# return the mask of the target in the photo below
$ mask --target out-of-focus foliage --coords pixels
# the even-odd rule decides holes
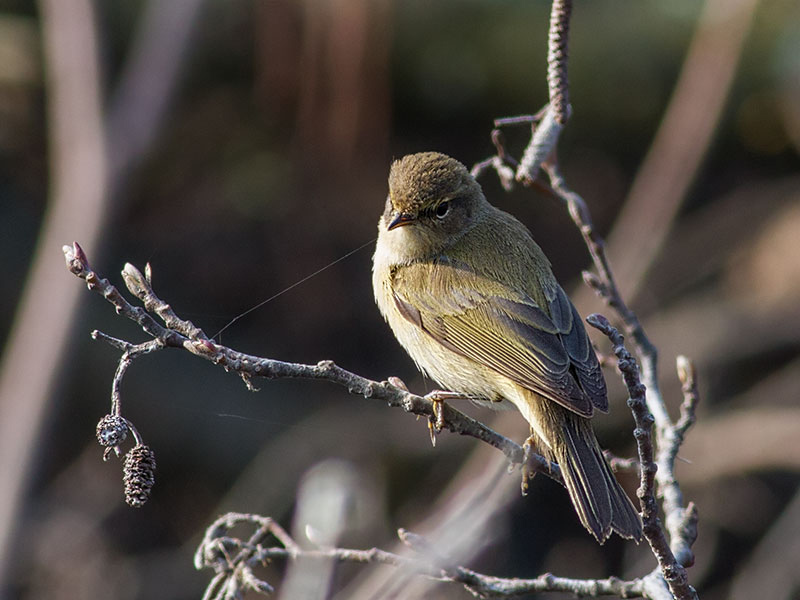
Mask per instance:
[[[493,153],[489,135],[494,117],[535,112],[546,102],[545,61],[548,3],[527,1],[239,0],[204,4],[182,80],[153,148],[116,195],[102,255],[90,257],[95,268],[113,280],[125,261],[153,265],[155,290],[182,315],[213,334],[236,316],[373,238],[386,193],[385,179],[391,159],[412,151],[441,150],[471,164]],[[424,422],[317,382],[258,382],[261,392],[248,393],[238,379],[175,351],[137,361],[124,382],[124,409],[157,454],[158,471],[150,502],[137,512],[123,502],[120,465],[102,462],[93,427],[106,410],[117,352],[87,336],[95,328],[135,341],[144,335],[89,293],[75,330],[70,362],[41,442],[35,484],[26,502],[10,594],[20,598],[120,598],[197,598],[210,576],[192,570],[191,554],[204,526],[223,510],[261,512],[289,524],[298,482],[317,462],[330,457],[351,461],[364,484],[358,522],[340,542],[348,547],[388,546],[397,527],[414,528],[478,443],[444,434],[432,449]],[[701,527],[692,579],[705,599],[744,598],[753,579],[792,562],[790,531],[800,535],[796,495],[800,478],[800,310],[800,159],[800,12],[795,2],[780,0],[759,6],[718,132],[666,246],[650,269],[636,305],[661,353],[664,385],[672,407],[681,401],[672,368],[679,352],[697,359],[703,397],[698,423],[681,452],[684,492],[699,506]],[[667,105],[701,9],[694,1],[618,3],[608,0],[576,5],[569,54],[573,113],[559,155],[572,186],[584,195],[602,232],[608,232]],[[400,375],[413,390],[428,390],[372,305],[369,246],[238,320],[220,336],[227,345],[259,355],[309,363],[326,358],[375,380]],[[48,165],[39,25],[34,2],[0,2],[0,249],[5,273],[0,299],[0,335],[7,335],[47,200]],[[496,539],[469,567],[501,575],[532,576],[545,571],[576,577],[643,572],[652,556],[614,541],[600,548],[580,529],[563,491],[539,478],[498,522]],[[491,199],[529,225],[565,287],[576,286],[589,259],[564,208],[525,189],[506,195],[490,176],[484,185]],[[96,2],[106,88],[111,98],[145,2]],[[601,440],[623,456],[631,452],[630,418],[617,385],[610,415],[596,421]],[[759,591],[765,599],[800,590],[796,581]],[[524,439],[522,424],[503,416],[503,432]],[[525,132],[509,135],[512,150],[525,143]],[[462,589],[441,589],[441,597],[466,597]],[[358,571],[344,567],[339,586]],[[484,420],[493,415],[465,407]]]

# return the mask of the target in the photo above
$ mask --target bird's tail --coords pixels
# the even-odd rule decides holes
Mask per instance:
[[[638,543],[642,537],[642,524],[638,513],[616,479],[600,448],[588,419],[564,410],[563,434],[551,447],[554,458],[560,465],[562,476],[573,504],[582,524],[601,544],[614,532],[625,538],[634,540]]]

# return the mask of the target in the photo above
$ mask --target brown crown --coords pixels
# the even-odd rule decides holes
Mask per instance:
[[[478,185],[462,163],[446,155],[436,152],[424,152],[405,156],[393,163],[389,175],[389,191],[393,207],[396,211],[413,214],[430,205],[436,200],[454,196],[460,189]]]

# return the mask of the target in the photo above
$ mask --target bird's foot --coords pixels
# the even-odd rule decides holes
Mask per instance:
[[[436,390],[426,395],[425,399],[431,401],[432,405],[433,413],[428,422],[428,426],[432,444],[435,448],[436,442],[436,434],[440,432],[445,426],[444,415],[444,404],[446,400],[455,400],[465,398],[462,394],[446,391]]]
[[[530,456],[535,452],[536,437],[532,434],[527,438],[523,444],[523,456],[522,471],[521,492],[523,496],[527,495],[529,487],[529,481],[535,476],[536,471],[530,468]]]

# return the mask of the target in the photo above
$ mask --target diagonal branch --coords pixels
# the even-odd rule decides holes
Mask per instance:
[[[346,387],[349,393],[384,402],[413,414],[437,420],[451,432],[470,436],[485,442],[501,451],[512,464],[521,464],[525,458],[522,448],[516,443],[449,405],[436,407],[430,399],[413,394],[389,381],[377,382],[348,371],[328,360],[312,365],[280,361],[246,354],[213,342],[198,328],[190,322],[179,318],[166,303],[155,295],[147,277],[129,263],[124,266],[123,277],[129,290],[143,302],[145,308],[132,305],[108,280],[101,277],[90,268],[88,261],[78,243],[63,247],[68,269],[86,282],[89,289],[100,294],[115,307],[117,313],[138,323],[158,344],[152,348],[180,348],[240,375],[251,390],[255,390],[251,379],[301,378],[323,380]],[[540,455],[532,454],[527,462],[532,471],[542,473],[560,482],[560,468]],[[154,312],[162,318],[166,326],[160,325],[149,312]],[[95,336],[107,340],[114,338],[98,332]],[[126,348],[125,343],[116,340],[113,345]]]

